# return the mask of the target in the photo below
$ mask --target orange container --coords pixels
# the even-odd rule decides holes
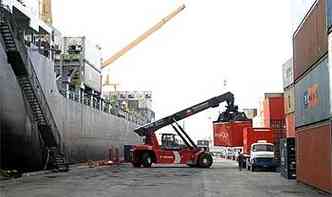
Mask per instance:
[[[263,102],[263,109],[264,127],[269,128],[271,127],[271,121],[276,120],[283,120],[285,112],[284,111],[284,97],[283,93],[266,93],[265,96],[265,98]]]
[[[243,129],[243,152],[246,154],[250,154],[250,149],[252,144],[257,142],[259,140],[265,140],[270,143],[273,143],[273,133],[271,129],[269,128],[256,128],[248,127]]]
[[[332,151],[331,126],[331,122],[329,121],[298,129],[296,129],[297,169],[297,180],[304,183],[315,187],[328,192],[332,193],[332,164],[331,157]]]
[[[294,113],[290,113],[292,114],[287,114],[285,119],[286,121],[286,136],[287,138],[291,137],[295,137],[295,117]]]
[[[322,57],[328,52],[328,37],[326,16],[327,13],[326,2],[330,0],[318,0],[309,12],[304,19],[302,24],[298,28],[295,32],[293,36],[293,52],[294,80],[296,81]]]
[[[242,146],[243,144],[243,129],[247,127],[252,127],[252,122],[250,121],[237,121],[233,122],[215,122],[213,123],[214,139],[214,145],[217,146],[233,147]]]

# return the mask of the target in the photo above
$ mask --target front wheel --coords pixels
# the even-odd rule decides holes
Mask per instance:
[[[143,153],[142,158],[142,163],[145,168],[150,168],[152,165],[152,158],[151,154],[146,152],[147,153]]]
[[[213,159],[211,155],[206,153],[204,154],[202,154],[199,158],[198,163],[199,167],[204,168],[210,168],[213,162]]]

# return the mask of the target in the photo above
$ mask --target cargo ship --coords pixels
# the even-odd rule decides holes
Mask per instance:
[[[143,109],[149,112],[148,116],[136,115],[139,113],[130,113],[108,99],[102,96],[101,72],[91,58],[87,58],[90,47],[85,44],[85,37],[74,38],[63,38],[60,32],[50,25],[39,19],[34,13],[38,12],[35,6],[27,6],[21,1],[0,1],[0,84],[1,88],[0,99],[0,128],[1,140],[0,169],[16,169],[22,171],[34,171],[49,168],[60,163],[74,163],[92,160],[107,160],[114,149],[122,157],[123,145],[136,143],[141,140],[132,130],[139,125],[145,124],[153,120],[154,114],[151,109]],[[79,39],[81,45],[71,43]],[[147,97],[151,100],[151,93]],[[84,48],[77,49],[78,45]],[[94,53],[99,49],[94,48]]]

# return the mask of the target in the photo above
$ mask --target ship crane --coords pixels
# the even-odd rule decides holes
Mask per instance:
[[[122,56],[124,55],[130,50],[138,45],[149,37],[154,33],[160,29],[169,21],[185,9],[185,5],[183,4],[164,18],[159,22],[150,28],[131,42],[126,46],[117,52],[112,56],[104,61],[101,68],[106,68]]]

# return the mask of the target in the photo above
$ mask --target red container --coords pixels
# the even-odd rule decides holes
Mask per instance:
[[[294,81],[298,80],[308,69],[323,56],[327,53],[328,49],[328,38],[326,16],[326,0],[318,0],[312,8],[294,34],[293,39],[293,51]]]
[[[271,121],[276,120],[283,120],[284,118],[284,97],[283,93],[266,93],[265,96],[265,98],[263,102],[263,109],[264,123],[264,127],[269,128],[273,126],[272,124],[271,126]]]
[[[290,113],[292,114],[287,114],[285,119],[286,121],[286,136],[287,138],[294,137],[295,137],[295,117],[294,113]]]
[[[273,143],[273,133],[271,129],[269,128],[256,128],[248,127],[243,129],[243,152],[246,154],[250,154],[250,149],[252,144],[257,142],[259,140],[265,140],[270,143]]]
[[[242,146],[243,144],[243,129],[247,127],[252,127],[252,122],[250,121],[237,121],[233,122],[217,122],[213,123],[214,139],[214,145],[217,146],[233,147]]]
[[[328,192],[332,193],[332,163],[331,159],[332,151],[331,126],[331,122],[330,121],[321,123],[299,129],[296,129],[296,133],[297,165],[297,180],[304,183],[315,187]]]

